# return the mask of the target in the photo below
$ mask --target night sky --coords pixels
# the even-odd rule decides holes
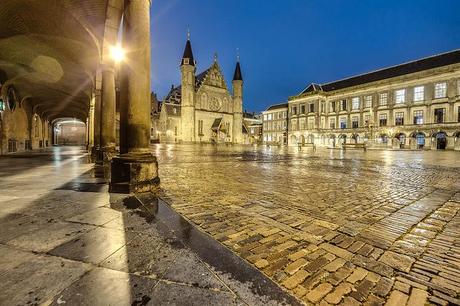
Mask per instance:
[[[179,65],[186,40],[187,27],[190,27],[193,52],[198,64],[197,74],[210,66],[215,51],[229,87],[230,87],[236,60],[236,48],[240,49],[241,62],[245,85],[244,108],[250,111],[261,111],[271,104],[285,102],[289,96],[296,95],[311,82],[324,83],[385,67],[460,48],[460,1],[425,0],[409,1],[398,0],[372,1],[329,0],[325,1],[289,0],[152,0],[152,90],[158,93],[161,100],[168,92],[171,85],[180,83]]]

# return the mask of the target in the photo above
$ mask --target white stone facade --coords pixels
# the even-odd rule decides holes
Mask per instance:
[[[365,143],[370,147],[377,147],[397,149],[451,149],[460,150],[460,51],[452,52],[355,77],[323,85],[312,84],[299,95],[289,99],[289,131],[288,144],[295,146],[313,142],[316,146],[339,147],[343,144]],[[407,70],[412,72],[368,82],[367,79],[378,78],[379,74],[392,72],[396,69]],[[428,69],[420,69],[414,72],[409,69],[428,66]],[[353,86],[343,86],[348,83]],[[341,87],[334,90],[334,86]]]

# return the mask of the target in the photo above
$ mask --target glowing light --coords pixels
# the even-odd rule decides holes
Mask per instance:
[[[115,45],[117,46],[112,46],[110,52],[111,58],[117,63],[122,62],[125,58],[125,50],[119,45]]]

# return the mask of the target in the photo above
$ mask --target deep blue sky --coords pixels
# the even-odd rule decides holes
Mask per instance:
[[[388,66],[460,48],[460,0],[416,0],[410,1],[398,0],[372,1],[330,0],[326,1],[290,0],[153,0],[152,5],[152,88],[163,99],[173,83],[178,84],[180,80],[179,64],[185,44],[187,27],[191,28],[191,38],[194,55],[198,63],[198,72],[204,71],[212,62],[213,54],[217,52],[221,67],[230,87],[236,59],[236,48],[240,49],[242,69],[245,82],[244,108],[250,111],[261,111],[271,104],[286,101],[289,96],[297,94],[310,82],[324,83]]]

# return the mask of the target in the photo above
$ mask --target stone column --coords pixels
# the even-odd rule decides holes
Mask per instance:
[[[95,150],[100,148],[101,140],[101,112],[102,114],[101,107],[101,91],[97,89],[96,89],[94,93],[94,99],[95,103],[94,108],[94,147],[93,154]]]
[[[151,120],[150,115],[151,108],[150,95],[150,0],[125,0],[123,46],[126,51],[126,61],[123,65],[122,70],[120,109],[120,156],[112,158],[110,192],[132,193],[137,192],[148,192],[157,189],[159,184],[157,160],[149,150]]]
[[[115,71],[113,66],[108,64],[103,66],[102,77],[102,91],[101,114],[101,141],[100,146],[102,151],[106,154],[112,152],[114,152],[116,144],[116,129],[115,125],[116,99],[115,76]]]
[[[126,143],[122,145],[129,152],[144,152],[149,150],[150,130],[151,125],[150,114],[151,109],[150,102],[150,71],[151,63],[150,54],[151,50],[150,41],[150,0],[127,0],[125,3],[125,30],[124,45],[127,50],[127,63],[124,67],[124,72],[126,79],[124,83],[126,92],[124,96],[126,105],[127,117],[123,123],[125,126],[125,131],[128,136],[124,140]]]

